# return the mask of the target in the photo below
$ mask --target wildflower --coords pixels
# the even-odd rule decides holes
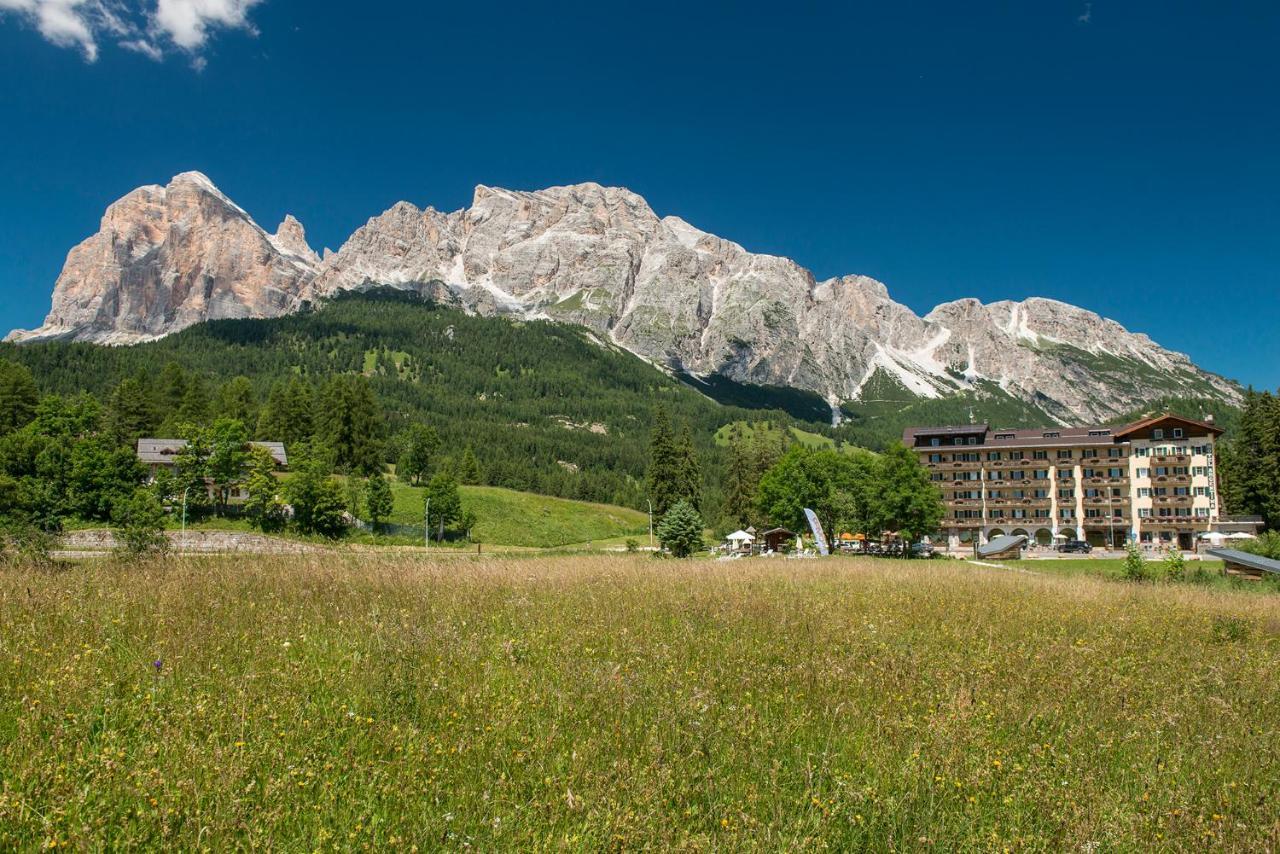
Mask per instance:
[[[156,659],[152,664],[156,671],[159,672],[163,669],[163,659]]]

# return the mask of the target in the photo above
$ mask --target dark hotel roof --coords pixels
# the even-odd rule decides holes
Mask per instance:
[[[1263,572],[1280,575],[1280,561],[1233,549],[1208,549],[1205,553],[1211,556],[1221,559],[1225,562],[1239,565]]]

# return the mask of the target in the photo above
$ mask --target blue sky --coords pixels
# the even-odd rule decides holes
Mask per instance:
[[[1190,355],[1203,366],[1262,388],[1280,386],[1280,340],[1267,319],[1280,311],[1280,4],[1094,1],[777,4],[732,3],[342,3],[311,0],[0,0],[0,327],[38,325],[67,249],[93,232],[105,206],[129,190],[193,168],[204,172],[269,230],[289,211],[304,223],[313,246],[337,248],[352,230],[399,199],[448,210],[468,205],[475,183],[526,189],[588,180],[626,186],[644,195],[659,214],[674,214],[754,250],[788,255],[823,276],[860,272],[885,281],[894,297],[920,312],[949,299],[1047,296],[1084,305]]]

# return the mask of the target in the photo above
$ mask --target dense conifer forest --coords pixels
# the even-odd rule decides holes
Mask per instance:
[[[438,456],[475,459],[478,482],[553,495],[643,508],[647,444],[655,409],[664,407],[676,425],[687,425],[701,455],[707,457],[705,498],[716,501],[719,448],[711,440],[718,427],[740,420],[800,423],[781,410],[725,406],[638,358],[575,327],[540,321],[524,322],[470,316],[405,293],[385,291],[341,296],[311,311],[269,320],[228,320],[203,323],[158,341],[127,347],[55,342],[0,348],[0,357],[29,367],[41,394],[93,394],[110,414],[126,405],[135,409],[128,432],[172,435],[178,425],[232,417],[244,422],[255,438],[298,442],[315,432],[310,419],[335,416],[326,409],[351,407],[321,398],[335,376],[361,377],[376,400],[376,417],[349,428],[376,442],[381,459],[393,463],[401,459],[412,425],[426,424],[439,434]],[[807,430],[830,432],[823,424],[804,423]]]

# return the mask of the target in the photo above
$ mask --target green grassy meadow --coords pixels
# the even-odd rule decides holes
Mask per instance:
[[[1007,572],[950,561],[664,561],[636,555],[431,559],[344,552],[301,556],[189,558],[133,567],[93,561],[53,571],[0,570],[0,851],[62,846],[77,849],[616,849],[1275,850],[1280,836],[1280,599],[1184,585],[1124,585],[1096,578]]]
[[[463,506],[476,514],[477,521],[472,537],[485,544],[538,548],[553,548],[604,540],[624,539],[629,536],[648,535],[648,517],[646,513],[619,506],[578,501],[489,486],[460,486],[459,490]],[[422,526],[425,490],[396,481],[392,481],[393,511],[390,521],[399,525]]]

